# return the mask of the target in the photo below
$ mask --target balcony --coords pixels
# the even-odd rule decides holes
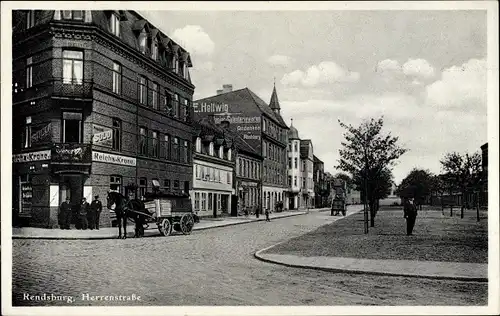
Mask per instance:
[[[71,143],[60,143],[58,144],[54,144],[51,150],[51,154],[52,168],[54,173],[79,173],[88,174],[90,173],[91,159],[91,144]]]
[[[50,95],[58,97],[63,97],[85,99],[92,99],[93,80],[84,80],[78,83],[72,84],[64,83],[62,78],[51,78],[43,82],[35,85],[29,88],[26,88],[18,85],[17,83],[13,85],[12,93],[13,97],[13,103],[21,102],[23,101]]]

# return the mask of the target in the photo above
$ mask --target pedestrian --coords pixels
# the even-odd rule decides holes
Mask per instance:
[[[270,222],[269,211],[269,209],[266,209],[265,214],[267,223],[268,222]]]
[[[406,219],[407,227],[407,234],[408,236],[412,235],[412,233],[415,223],[417,215],[417,209],[414,203],[413,198],[406,198],[404,204],[404,218]]]
[[[63,229],[70,229],[70,225],[72,216],[72,207],[70,202],[70,198],[71,197],[67,196],[64,202],[61,204],[60,209],[60,228]]]
[[[78,212],[79,218],[79,227],[78,229],[86,230],[88,227],[88,222],[87,218],[89,205],[87,202],[85,197],[83,197],[82,200],[81,204],[80,204]]]
[[[96,228],[95,229],[99,230],[99,224],[100,216],[102,209],[102,204],[99,199],[99,195],[95,195],[94,199],[91,203],[90,207],[91,219],[92,217],[90,224],[89,222],[90,229]]]

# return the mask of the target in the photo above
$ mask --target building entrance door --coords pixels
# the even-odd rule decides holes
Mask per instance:
[[[289,209],[291,210],[295,209],[294,200],[296,199],[292,196],[290,196],[289,199]]]
[[[59,186],[59,205],[61,205],[66,199],[68,196],[70,199],[70,203],[72,207],[72,215],[71,224],[76,224],[78,219],[77,210],[77,206],[80,205],[83,194],[83,188],[84,180],[83,175],[64,175],[60,177]]]

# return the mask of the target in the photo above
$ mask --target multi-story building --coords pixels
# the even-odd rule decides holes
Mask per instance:
[[[315,198],[314,206],[317,208],[327,207],[328,192],[326,186],[324,170],[324,163],[315,155],[313,155],[314,163],[313,170],[314,168],[314,192]]]
[[[288,149],[287,153],[288,157],[288,188],[289,186],[288,195],[288,210],[298,209],[302,205],[300,195],[302,184],[301,162],[300,149],[300,140],[299,135],[297,129],[293,125],[293,118],[288,132]]]
[[[68,195],[73,203],[78,203],[83,196],[90,200],[96,194],[105,203],[107,190],[114,189],[129,195],[141,196],[154,185],[166,191],[190,191],[192,178],[191,146],[192,136],[191,116],[192,112],[191,102],[194,89],[187,69],[192,66],[189,53],[135,11],[60,11],[22,10],[13,13],[13,135],[19,135],[13,141],[13,203],[18,215],[29,218],[30,226],[57,227],[58,208]],[[105,209],[101,216],[101,225],[110,225],[110,213]]]
[[[195,101],[193,105],[195,118],[213,116],[216,124],[228,120],[230,130],[238,134],[263,157],[261,172],[262,186],[262,208],[274,210],[277,201],[282,201],[286,207],[285,194],[287,189],[286,176],[286,161],[287,127],[280,114],[280,107],[275,87],[274,87],[269,106],[254,93],[247,88],[220,94],[210,97]]]
[[[306,208],[310,208],[314,206],[314,199],[315,195],[314,190],[314,164],[313,145],[311,140],[308,139],[300,141],[300,149],[301,167],[300,171],[302,184],[301,189],[302,206]]]
[[[226,137],[223,130],[204,119],[198,122],[193,122],[195,150],[193,154],[193,187],[190,194],[193,202],[193,208],[199,217],[217,217],[221,215],[228,215],[231,210],[231,197],[234,192],[233,185],[234,160],[233,155],[233,144],[231,140]]]

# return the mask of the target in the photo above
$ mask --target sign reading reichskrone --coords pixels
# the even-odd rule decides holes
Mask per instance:
[[[92,151],[92,160],[97,162],[101,162],[131,166],[136,166],[136,160],[135,158],[117,155],[105,153],[94,151]]]
[[[25,153],[13,155],[13,159],[12,157],[14,163],[25,162],[30,162],[44,160],[50,160],[51,158],[51,150],[46,150],[42,151],[26,153]]]

